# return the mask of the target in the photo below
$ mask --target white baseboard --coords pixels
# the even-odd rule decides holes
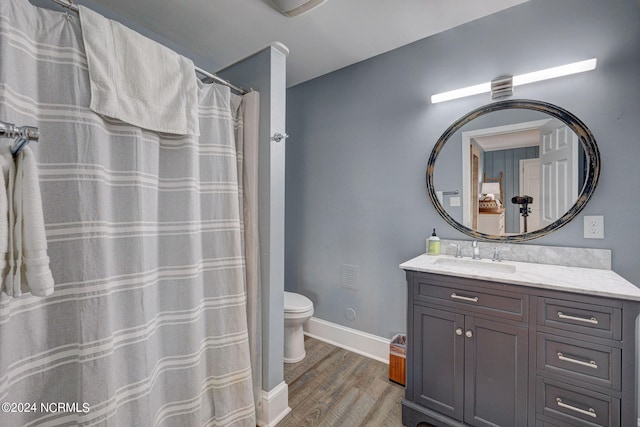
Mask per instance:
[[[292,410],[288,405],[288,386],[284,381],[268,392],[264,391],[262,393],[262,409],[258,417],[257,425],[261,427],[274,427]]]
[[[312,317],[304,326],[305,335],[365,356],[389,364],[389,348],[390,340],[367,333]]]

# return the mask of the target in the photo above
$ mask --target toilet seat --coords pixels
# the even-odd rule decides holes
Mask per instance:
[[[313,304],[311,300],[304,296],[299,294],[285,291],[284,294],[284,311],[287,313],[301,313],[313,310]]]
[[[284,291],[284,344],[283,361],[286,363],[296,363],[304,359],[306,353],[304,345],[304,334],[303,325],[311,318],[314,313],[314,309],[312,301],[308,298],[302,295],[292,292]]]

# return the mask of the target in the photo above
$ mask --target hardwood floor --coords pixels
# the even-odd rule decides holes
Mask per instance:
[[[284,378],[289,388],[289,406],[293,409],[277,426],[281,427],[344,426],[401,427],[401,403],[404,393],[403,387],[388,380],[388,365],[311,338],[305,337],[305,344],[307,355],[303,361],[295,364],[284,364]]]

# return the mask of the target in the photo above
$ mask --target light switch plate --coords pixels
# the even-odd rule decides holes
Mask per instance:
[[[604,239],[604,216],[600,215],[594,215],[592,216],[584,216],[584,238],[597,239]]]
[[[460,205],[461,201],[460,197],[450,197],[449,204],[450,202],[450,206],[455,207],[461,206]]]

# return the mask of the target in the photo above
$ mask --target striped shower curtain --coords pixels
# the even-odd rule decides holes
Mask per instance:
[[[241,99],[221,85],[199,85],[200,137],[162,135],[98,116],[89,109],[89,81],[78,17],[34,7],[26,0],[1,0],[0,5],[0,121],[40,127],[41,142],[30,144],[38,163],[50,263],[56,285],[50,298],[0,296],[0,426],[155,426],[256,425],[247,323],[244,216],[243,195],[243,155],[242,136],[246,134],[242,113],[257,94]]]

